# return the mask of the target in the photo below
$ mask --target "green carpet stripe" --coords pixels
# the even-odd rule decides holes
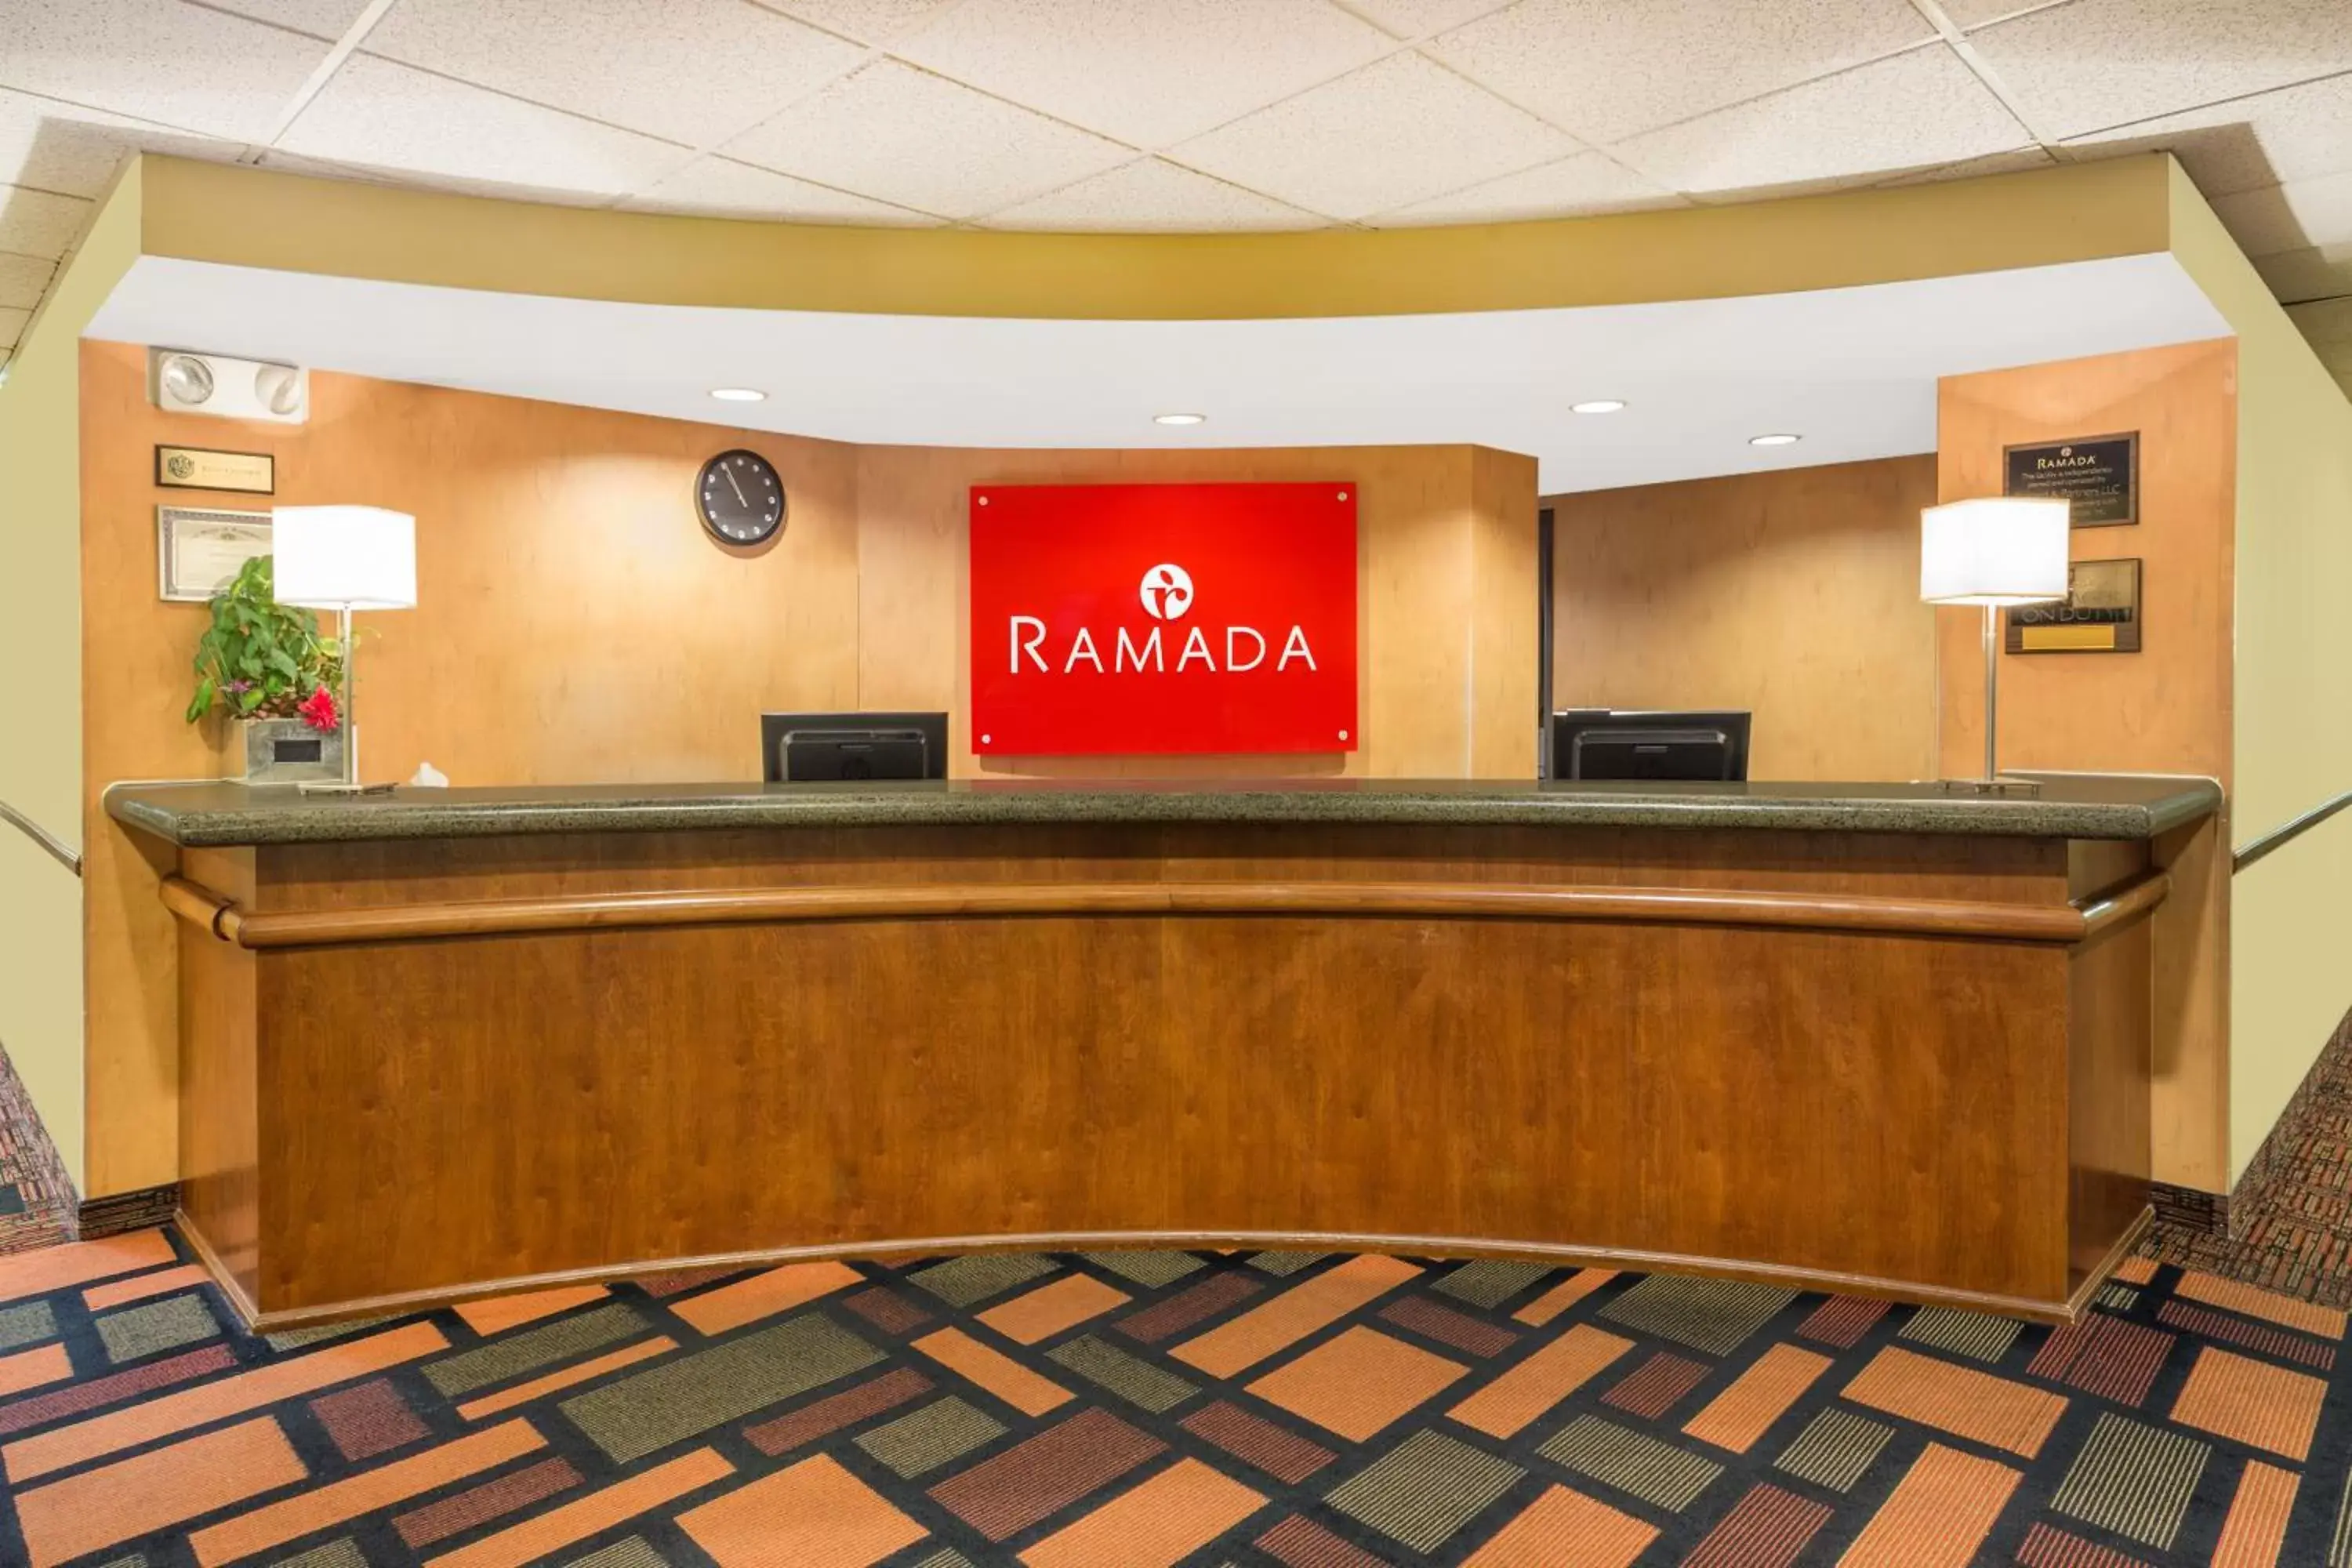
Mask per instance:
[[[1721,1467],[1707,1459],[1595,1416],[1581,1415],[1538,1449],[1538,1453],[1567,1468],[1595,1479],[1660,1508],[1679,1512],[1689,1506],[1722,1473]]]
[[[1411,1436],[1382,1458],[1326,1495],[1328,1506],[1418,1552],[1433,1552],[1491,1502],[1504,1494],[1527,1473],[1522,1468],[1426,1428]]]
[[[1059,1266],[1041,1255],[1024,1253],[969,1255],[919,1269],[904,1279],[958,1308],[967,1307],[1055,1269]]]
[[[426,1365],[424,1375],[442,1395],[453,1397],[607,1346],[643,1331],[646,1321],[629,1305],[615,1303],[518,1332]]]
[[[560,1402],[562,1414],[616,1462],[625,1463],[880,1362],[885,1356],[865,1341],[814,1312]]]
[[[1848,1491],[1867,1470],[1894,1435],[1893,1427],[1835,1407],[1821,1410],[1774,1462],[1776,1467],[1801,1479],[1839,1492]]]
[[[2111,1413],[2103,1413],[2052,1500],[2051,1510],[2161,1550],[2169,1550],[2211,1451],[2208,1445]]]
[[[223,1330],[200,1295],[184,1295],[100,1317],[94,1324],[112,1363],[122,1363],[159,1352],[220,1337]]]
[[[1916,1311],[1899,1332],[1898,1337],[1935,1346],[1988,1363],[1999,1362],[2017,1339],[2023,1326],[2020,1321],[1973,1311],[1946,1308],[1924,1308]]]
[[[1549,1266],[1496,1260],[1475,1260],[1452,1271],[1433,1285],[1435,1290],[1490,1310],[1552,1271]]]
[[[1197,1394],[1197,1386],[1135,1356],[1127,1353],[1091,1334],[1075,1339],[1047,1352],[1050,1359],[1136,1405],[1156,1414],[1164,1413]]]
[[[1205,1267],[1202,1260],[1186,1252],[1169,1249],[1141,1249],[1126,1251],[1091,1251],[1079,1255],[1091,1263],[1145,1287],[1155,1289],[1166,1286]]]
[[[1600,1316],[1720,1357],[1738,1348],[1797,1296],[1795,1291],[1738,1282],[1656,1275],[1644,1278],[1602,1309]]]
[[[958,1397],[950,1396],[868,1431],[855,1438],[858,1446],[901,1478],[912,1479],[1002,1437],[1008,1428]]]

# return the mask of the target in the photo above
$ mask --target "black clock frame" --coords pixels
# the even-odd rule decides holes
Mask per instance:
[[[739,447],[727,449],[708,459],[698,471],[694,498],[696,511],[707,534],[721,544],[736,548],[754,548],[768,543],[785,528],[789,516],[789,496],[772,463],[761,453]],[[773,487],[776,501],[776,514],[772,521],[765,521],[765,525],[747,538],[727,531],[712,510],[708,489],[712,477],[733,458],[748,458]]]

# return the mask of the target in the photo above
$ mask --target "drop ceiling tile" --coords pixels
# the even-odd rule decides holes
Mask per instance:
[[[1275,230],[1324,226],[1328,220],[1257,194],[1154,158],[1143,158],[987,217],[989,227],[1070,232],[1134,232]]]
[[[243,142],[264,139],[280,112],[329,51],[324,42],[172,0],[9,0],[5,44],[0,44],[0,86],[84,104],[161,124]]]
[[[1584,153],[1367,219],[1375,226],[1495,222],[1595,215],[1685,205],[1681,197],[1627,170],[1600,153]]]
[[[401,0],[366,38],[364,51],[683,144],[701,147],[729,138],[856,67],[867,54],[862,47],[740,0],[665,0],[657,6],[633,0]]]
[[[2034,116],[2063,140],[2352,68],[2352,12],[2344,0],[2076,0],[1972,33],[1971,42]]]
[[[2291,307],[2286,313],[2326,359],[2332,351],[2339,361],[2352,366],[2352,295]]]
[[[1559,158],[1580,149],[1573,139],[1414,53],[1400,53],[1179,146],[1171,154],[1178,162],[1318,213],[1349,219],[1395,208]]]
[[[2294,249],[2256,258],[2253,264],[2276,298],[2292,302],[2330,299],[2352,293],[2352,243]]]
[[[55,259],[64,255],[77,238],[94,204],[90,201],[12,185],[0,185],[0,251]]]
[[[0,308],[0,350],[13,350],[20,340],[23,330],[30,317],[30,310]]]
[[[1115,143],[912,67],[885,59],[792,107],[726,147],[729,155],[773,170],[949,218],[962,218],[995,210],[1099,172],[1132,155]]]
[[[1949,49],[1938,47],[1899,56],[1630,140],[1615,150],[1659,181],[1686,193],[1714,196],[1782,194],[1790,187],[1883,178],[2018,149],[2031,138]]]
[[[2224,196],[2210,203],[2216,215],[2249,257],[2258,258],[2317,246],[2352,253],[2352,170],[2341,174]]]
[[[1165,147],[1364,64],[1395,45],[1387,34],[1319,0],[969,0],[895,50],[911,62],[1091,131],[1147,149]]]
[[[365,8],[369,0],[204,0],[209,7],[278,26],[332,41],[339,41]]]
[[[1654,0],[1633,5],[1622,0],[1528,0],[1439,37],[1429,52],[1587,141],[1605,144],[1926,42],[1937,35],[1906,0],[1812,0],[1801,5],[1755,4],[1734,0]]]
[[[682,158],[676,146],[365,55],[353,55],[277,143],[300,156],[423,176],[456,189],[457,184],[571,200],[614,195],[643,188],[669,172]]]
[[[56,269],[54,260],[36,257],[0,253],[0,308],[29,310],[37,304],[46,290]]]
[[[221,160],[233,159],[247,151],[247,144],[196,136],[117,115],[0,89],[0,183],[16,184],[64,195],[92,197],[102,194],[121,163],[131,153],[142,150]]]
[[[937,218],[720,157],[706,155],[620,205],[629,210],[789,221],[866,225],[935,225]]]
[[[1338,4],[1400,37],[1424,37],[1515,5],[1519,0],[1334,0]]]
[[[1964,29],[1977,28],[2063,3],[2067,0],[1942,0],[1944,12],[1955,24]]]
[[[2068,144],[2085,157],[2165,149],[2175,153],[2208,199],[2352,169],[2352,71],[2341,75],[2094,134]]]
[[[958,0],[753,0],[757,4],[871,45],[884,45],[901,38],[956,4]]]
[[[2031,146],[1909,172],[1877,183],[1882,187],[1906,186],[2053,167],[2058,160],[2042,147]]]

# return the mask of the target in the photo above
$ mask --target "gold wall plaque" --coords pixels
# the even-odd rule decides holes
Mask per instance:
[[[2005,649],[2011,653],[2061,652],[2137,652],[2141,647],[2141,563],[2139,558],[2076,561],[2069,568],[2069,597],[2061,603],[2025,606],[2006,612]]]
[[[155,485],[163,488],[197,489],[268,495],[274,494],[274,456],[268,454],[243,453],[159,445],[155,448]]]

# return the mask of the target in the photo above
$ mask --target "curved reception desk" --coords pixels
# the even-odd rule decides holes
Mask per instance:
[[[111,814],[177,853],[163,897],[179,918],[183,1205],[189,1231],[242,1308],[265,1328],[669,1266],[994,1247],[1260,1246],[1523,1256],[1703,1272],[2066,1318],[2147,1223],[2153,963],[2150,917],[2168,890],[2150,842],[2220,806],[2201,780],[2053,777],[2039,798],[1964,798],[1911,786],[1350,784],[1193,788],[1014,784],[408,792],[354,799],[196,784],[114,791]]]

